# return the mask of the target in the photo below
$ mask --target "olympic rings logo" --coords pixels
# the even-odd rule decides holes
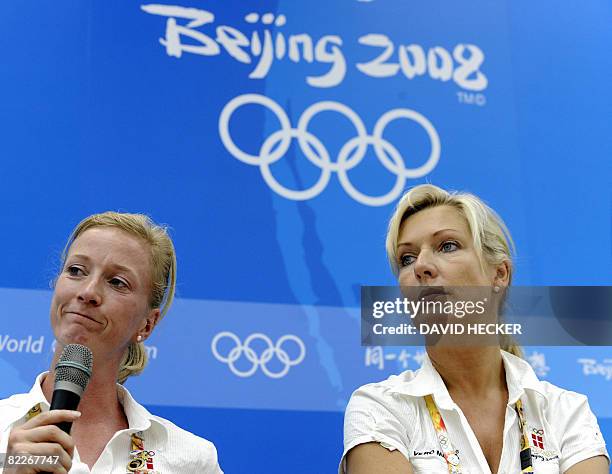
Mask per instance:
[[[216,334],[211,343],[211,350],[216,359],[223,363],[227,363],[232,372],[239,377],[250,377],[261,367],[262,372],[270,378],[281,378],[288,374],[290,367],[295,366],[302,362],[305,357],[306,349],[302,340],[298,337],[294,335],[283,335],[274,345],[269,337],[261,333],[256,333],[249,335],[243,344],[238,337],[234,333],[227,331]],[[219,353],[218,348],[219,341],[225,338],[229,338],[234,343],[234,347],[224,356]],[[299,353],[295,359],[291,359],[287,353],[283,348],[283,344],[290,341],[294,343],[299,347]],[[252,365],[248,370],[241,370],[236,367],[236,363],[243,354]],[[267,365],[274,356],[283,364],[283,368],[277,372],[271,371]],[[250,345],[257,340],[262,340],[267,346],[259,356]]]
[[[237,159],[247,164],[259,166],[263,179],[273,191],[289,200],[307,200],[318,196],[327,186],[332,172],[336,172],[343,189],[356,201],[369,206],[380,206],[388,204],[398,198],[403,190],[407,178],[420,178],[433,170],[439,160],[441,148],[440,140],[437,132],[429,120],[414,110],[403,108],[392,109],[381,116],[376,123],[372,135],[368,135],[363,121],[353,110],[344,104],[332,101],[324,101],[313,104],[304,111],[298,121],[297,128],[292,128],[289,118],[283,108],[270,98],[257,94],[243,94],[229,101],[222,111],[219,120],[219,131],[221,139],[227,150]],[[247,153],[236,145],[229,131],[229,123],[232,115],[238,108],[248,104],[255,104],[263,106],[275,114],[280,123],[281,129],[269,135],[264,141],[257,155]],[[388,124],[398,119],[412,120],[422,127],[428,135],[431,145],[431,152],[426,162],[415,168],[407,168],[401,153],[383,135]],[[270,166],[285,156],[294,138],[298,140],[299,147],[306,158],[322,171],[316,183],[309,188],[302,190],[290,189],[279,183],[270,170]],[[377,158],[386,169],[397,176],[392,190],[379,196],[368,195],[358,190],[349,179],[348,172],[361,163],[365,156],[369,145],[373,146]],[[308,131],[309,122],[318,114],[326,111],[336,112],[349,119],[356,131],[356,136],[348,140],[341,148],[335,161],[332,161],[328,150],[318,138]]]

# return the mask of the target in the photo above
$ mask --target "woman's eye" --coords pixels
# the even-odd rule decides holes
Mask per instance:
[[[113,278],[109,280],[109,283],[113,286],[119,288],[127,288],[128,286],[126,282],[121,279],[117,278]]]
[[[455,242],[449,241],[451,242],[446,242],[442,244],[441,249],[444,252],[452,252],[458,249],[458,246],[456,242]]]
[[[84,272],[83,271],[80,267],[73,265],[68,267],[67,266],[66,272],[71,276],[78,276],[82,274]]]
[[[407,266],[413,263],[416,259],[417,258],[412,255],[402,255],[400,259],[400,266],[403,267]]]

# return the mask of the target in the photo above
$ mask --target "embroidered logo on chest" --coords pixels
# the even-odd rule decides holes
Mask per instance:
[[[533,428],[532,426],[531,431],[531,440],[532,446],[536,447],[542,450],[544,450],[544,430],[540,428],[541,429]]]
[[[558,462],[559,454],[555,449],[551,449],[550,444],[545,441],[545,434],[543,428],[530,427],[530,434],[531,454],[534,461],[545,462]],[[545,447],[548,446],[548,449]]]

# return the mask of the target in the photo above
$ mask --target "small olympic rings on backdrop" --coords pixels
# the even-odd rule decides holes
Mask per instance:
[[[338,178],[345,192],[358,202],[371,206],[382,206],[390,203],[399,197],[405,186],[406,179],[423,177],[434,169],[439,159],[441,148],[439,135],[429,120],[421,114],[411,109],[400,108],[391,110],[383,114],[375,124],[372,135],[368,135],[363,121],[349,106],[333,101],[324,101],[313,104],[304,111],[298,121],[297,128],[292,128],[289,117],[283,108],[273,100],[265,96],[257,94],[243,94],[229,101],[222,111],[219,120],[219,131],[222,142],[231,155],[242,162],[259,167],[264,180],[273,191],[287,199],[296,200],[307,200],[318,196],[326,187],[333,171],[338,174]],[[259,105],[270,110],[277,117],[281,129],[270,134],[263,142],[258,154],[249,154],[237,146],[229,131],[229,123],[233,114],[238,108],[251,104]],[[399,119],[414,121],[424,129],[430,139],[431,151],[425,163],[415,168],[407,168],[403,157],[394,145],[384,137],[385,128],[392,122]],[[284,157],[290,146],[293,139],[297,139],[301,151],[308,161],[319,168],[321,173],[314,185],[304,190],[295,190],[282,185],[272,174],[270,166]],[[372,196],[359,191],[349,179],[348,172],[360,164],[366,154],[369,144],[373,147],[376,157],[387,170],[396,176],[395,183],[390,191],[380,196]],[[315,115],[327,111],[335,112],[350,120],[355,130],[355,136],[349,139],[341,148],[335,160],[318,137],[308,131],[308,125]]]
[[[302,362],[306,354],[305,343],[298,337],[290,334],[280,337],[274,345],[269,337],[261,333],[250,334],[242,344],[237,335],[228,331],[217,333],[211,343],[211,350],[216,359],[227,364],[232,372],[239,377],[250,377],[260,368],[265,375],[271,378],[281,378],[287,375],[290,368]],[[233,346],[226,355],[220,354],[218,346],[221,339],[228,339],[233,342]],[[292,360],[284,348],[285,344],[291,342],[296,344],[299,351],[296,357]],[[259,355],[251,345],[256,339],[265,342],[265,348]],[[282,369],[276,372],[269,369],[268,364],[275,357],[282,365]],[[238,369],[236,362],[243,356],[249,361],[250,367],[245,370]]]

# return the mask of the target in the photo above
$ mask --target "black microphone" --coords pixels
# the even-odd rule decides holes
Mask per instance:
[[[51,403],[50,410],[61,409],[76,410],[80,401],[82,395],[88,383],[92,373],[93,357],[91,350],[85,346],[78,344],[68,344],[64,348],[55,369],[55,381],[54,390]],[[72,422],[61,422],[56,425],[66,433],[70,434]]]

